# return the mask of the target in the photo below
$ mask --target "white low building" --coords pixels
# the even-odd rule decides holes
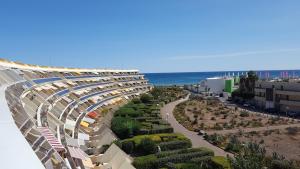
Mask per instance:
[[[213,94],[218,94],[216,95],[223,93],[223,92],[225,88],[225,82],[226,78],[220,77],[214,77],[212,78],[208,78],[205,80],[201,81],[198,87],[199,88],[198,91],[203,93],[204,92],[210,93]]]

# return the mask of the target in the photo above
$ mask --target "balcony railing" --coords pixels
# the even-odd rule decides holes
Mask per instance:
[[[276,94],[278,94],[289,95],[300,96],[300,91],[285,90],[276,90]]]
[[[280,100],[280,104],[285,105],[296,106],[300,106],[300,100]]]

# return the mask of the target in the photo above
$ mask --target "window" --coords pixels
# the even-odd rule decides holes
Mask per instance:
[[[269,101],[273,101],[273,89],[271,88],[267,88],[266,91],[266,100]]]

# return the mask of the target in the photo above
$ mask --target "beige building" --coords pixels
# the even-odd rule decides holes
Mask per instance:
[[[296,80],[282,81],[275,80],[273,81],[257,81],[255,85],[255,101],[257,106],[263,109],[272,109],[276,111],[287,112],[300,112],[300,80]]]
[[[112,143],[117,138],[108,126],[112,117],[114,111],[134,98],[151,90],[152,85],[148,84],[148,80],[136,70],[89,69],[70,68],[50,67],[24,64],[0,59],[0,133],[2,137],[0,148],[2,151],[0,158],[1,168],[59,169],[135,169],[131,164],[131,158],[119,148]],[[106,145],[111,145],[106,152]]]

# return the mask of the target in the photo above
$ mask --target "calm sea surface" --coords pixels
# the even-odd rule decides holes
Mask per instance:
[[[176,85],[193,84],[197,83],[209,77],[224,76],[225,74],[228,75],[228,74],[232,75],[232,74],[236,75],[244,73],[245,75],[246,71],[232,71],[230,72],[194,72],[174,73],[145,73],[145,77],[149,80],[151,84],[156,85]],[[300,75],[300,70],[285,70],[287,71],[279,70],[273,70],[269,71],[257,71],[257,75],[262,78],[269,77],[271,78],[280,77],[284,74],[284,76],[290,76],[299,77]]]

